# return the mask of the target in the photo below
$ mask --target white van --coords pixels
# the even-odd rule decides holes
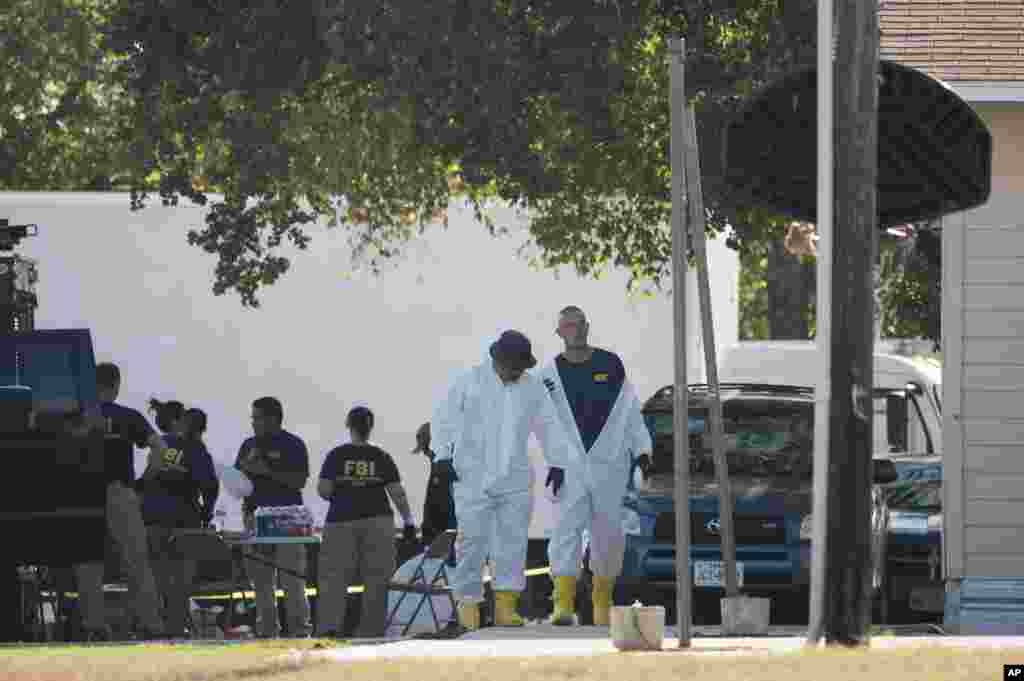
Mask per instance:
[[[940,364],[933,360],[879,353],[874,354],[874,373],[873,384],[875,389],[907,390],[909,401],[906,452],[918,455],[940,455],[942,446],[941,391],[942,370]],[[753,383],[804,386],[813,387],[817,385],[821,371],[816,345],[811,341],[751,341],[724,348],[719,369],[719,382],[724,383]],[[875,452],[887,451],[889,442],[884,418],[876,418]],[[885,408],[885,400],[876,400],[876,409]]]

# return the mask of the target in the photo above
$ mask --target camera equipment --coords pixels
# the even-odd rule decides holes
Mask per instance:
[[[30,236],[36,236],[38,233],[38,228],[36,224],[22,225],[11,225],[7,219],[0,219],[0,251],[11,251],[18,245],[23,238]]]
[[[35,261],[15,254],[0,257],[0,323],[4,332],[20,332],[31,331],[34,327],[34,311],[38,305],[35,287],[38,277]],[[0,218],[0,251],[11,251],[25,237],[38,235],[37,225],[10,225],[8,220]]]

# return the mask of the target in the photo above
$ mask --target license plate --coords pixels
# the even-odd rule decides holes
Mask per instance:
[[[920,587],[911,589],[909,597],[909,608],[914,612],[940,613],[944,612],[944,589],[941,587]]]
[[[899,516],[889,522],[892,529],[904,532],[922,534],[928,534],[928,517],[925,515],[916,515],[912,516]]]
[[[694,586],[699,587],[725,587],[724,570],[724,563],[721,561],[694,561],[693,565],[694,573]],[[736,561],[737,582],[737,586],[743,587],[743,562]]]

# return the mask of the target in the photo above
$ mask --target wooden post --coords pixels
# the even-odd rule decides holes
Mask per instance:
[[[686,248],[686,222],[683,203],[685,172],[683,159],[684,149],[684,112],[686,104],[684,81],[685,40],[674,36],[668,38],[670,78],[670,145],[672,180],[672,258],[674,333],[674,482],[676,549],[676,605],[679,648],[690,648],[692,616],[691,602],[692,590],[689,562],[690,544],[689,463],[686,343],[686,277],[687,271]]]
[[[724,432],[717,369],[717,363],[706,247],[705,215],[702,197],[699,157],[699,147],[696,134],[695,113],[689,103],[686,107],[686,138],[685,155],[689,236],[693,241],[697,266],[698,288],[709,399],[709,411],[712,439],[712,450],[718,486],[721,551],[725,581],[725,593],[727,598],[739,596],[735,556],[734,508],[732,489],[730,484],[726,454],[724,450]],[[724,635],[731,634],[723,630]]]
[[[872,427],[873,402],[872,395],[874,328],[872,271],[877,247],[877,201],[878,3],[859,0],[838,0],[837,15],[839,29],[836,62],[836,179],[835,228],[833,233],[832,340],[829,494],[827,554],[826,642],[853,646],[866,643],[869,637],[871,573],[871,502],[873,438]]]

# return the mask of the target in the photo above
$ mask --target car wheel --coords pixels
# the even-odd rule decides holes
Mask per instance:
[[[801,626],[809,624],[810,602],[810,586],[805,586],[797,589],[791,593],[771,594],[770,622],[772,625],[795,626]]]

